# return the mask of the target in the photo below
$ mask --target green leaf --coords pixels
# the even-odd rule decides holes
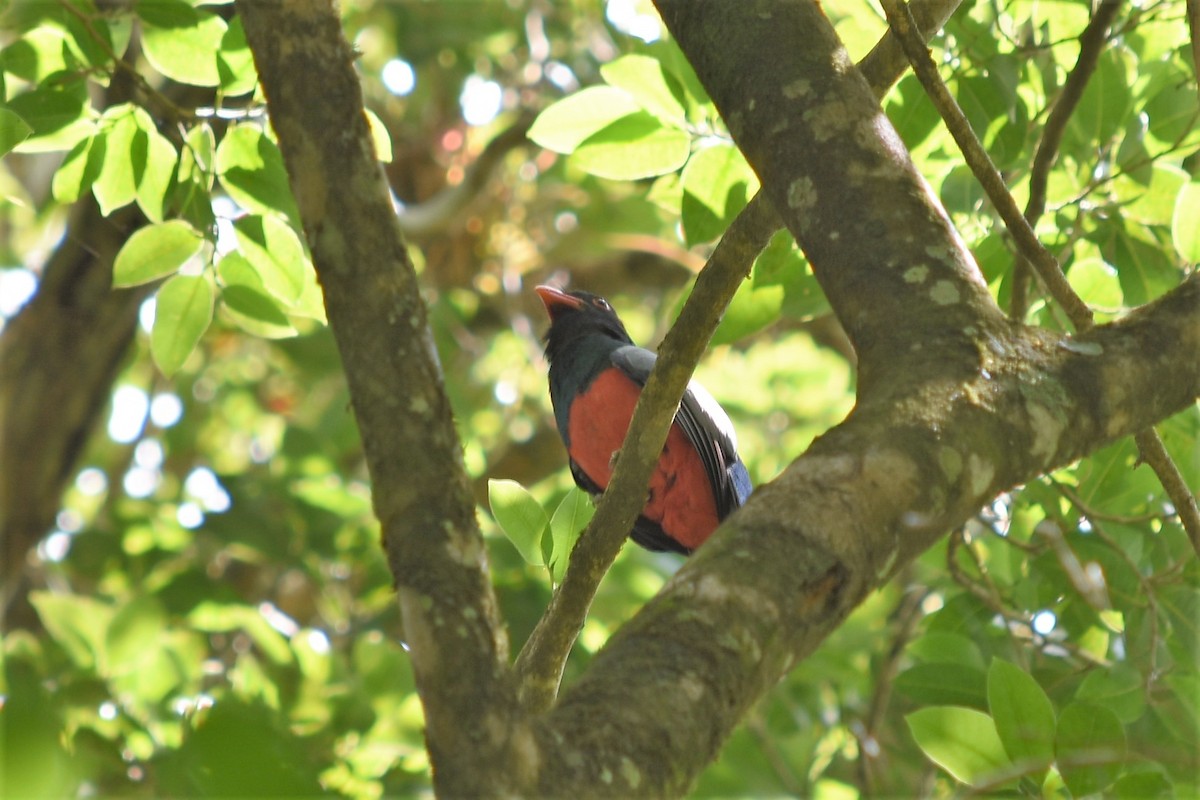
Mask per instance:
[[[1072,264],[1067,274],[1069,283],[1087,304],[1104,309],[1116,309],[1121,307],[1123,300],[1120,283],[1115,270],[1104,262],[1100,257],[1082,259]]]
[[[256,270],[266,290],[287,304],[292,304],[300,297],[305,285],[305,275],[311,268],[302,244],[294,231],[288,224],[273,216],[247,215],[235,221],[234,228],[240,252]]]
[[[710,241],[719,237],[758,189],[760,182],[737,148],[726,143],[703,148],[691,156],[682,172],[683,196],[681,206],[682,223],[688,245]]]
[[[988,715],[974,709],[944,706],[921,709],[906,716],[906,721],[917,744],[926,755],[958,780],[969,785],[985,784],[989,777],[1012,766],[1006,755],[994,723]]]
[[[1123,203],[1121,217],[1148,225],[1171,225],[1181,191],[1189,179],[1188,174],[1177,166],[1169,164],[1155,163],[1149,173],[1149,182],[1139,181],[1128,175],[1119,175],[1111,185],[1118,200]]]
[[[215,136],[211,127],[207,122],[200,122],[186,133],[184,147],[181,149],[177,174],[179,181],[193,180],[210,190],[215,180],[216,166],[214,159],[216,147]]]
[[[1117,230],[1104,249],[1106,262],[1116,266],[1124,298],[1129,305],[1141,305],[1163,294],[1179,282],[1181,274],[1170,254],[1153,241],[1153,235],[1143,226],[1133,222],[1116,225]]]
[[[784,286],[771,284],[759,287],[752,282],[743,282],[735,294],[712,338],[712,345],[725,344],[739,340],[763,329],[779,319],[785,295]]]
[[[52,179],[52,189],[54,197],[59,203],[68,204],[77,201],[84,192],[91,190],[100,173],[103,165],[106,145],[104,136],[93,136],[81,140],[70,150]]]
[[[393,160],[393,152],[391,138],[385,125],[373,111],[366,109],[365,111],[372,140],[377,158],[380,162],[389,163]]]
[[[138,174],[144,174],[147,146],[144,132],[139,127],[134,106],[127,103],[107,109],[102,118],[101,134],[104,140],[104,159],[98,176],[92,189],[103,214],[107,216],[113,211],[134,201],[137,196]],[[140,141],[135,149],[135,139]]]
[[[1063,709],[1058,720],[1055,749],[1058,769],[1071,792],[1078,797],[1103,791],[1114,782],[1120,773],[1126,750],[1125,732],[1118,718],[1105,707],[1076,702]]]
[[[947,706],[967,706],[981,710],[986,708],[986,676],[981,669],[966,665],[942,662],[938,663],[917,664],[900,673],[896,678],[895,685],[897,691],[921,704]]]
[[[534,121],[527,135],[533,141],[545,148],[563,154],[570,154],[583,142],[591,136],[617,120],[639,110],[637,103],[628,93],[611,87],[597,86],[588,88],[560,100],[543,110]]]
[[[206,276],[176,275],[163,284],[156,296],[155,318],[151,336],[151,353],[160,370],[169,377],[178,371],[191,353],[212,321],[214,297],[212,284]]]
[[[125,287],[143,284],[173,273],[200,251],[204,240],[201,234],[184,221],[174,220],[141,228],[130,236],[116,256],[113,269],[113,286]]]
[[[1172,239],[1176,250],[1185,261],[1195,264],[1200,262],[1200,183],[1190,181],[1181,187],[1177,196],[1171,223]]]
[[[30,135],[14,146],[16,152],[33,153],[63,150],[73,147],[78,141],[91,135],[94,131],[94,123],[88,116],[88,100],[87,87],[82,79],[63,84],[45,84],[12,98],[7,104],[7,109],[22,119],[33,131]]]
[[[238,326],[250,333],[265,338],[286,338],[296,335],[297,331],[292,325],[277,299],[264,292],[249,286],[234,284],[224,288],[221,293],[221,298],[227,311]]]
[[[685,126],[687,116],[683,88],[675,77],[665,71],[661,63],[655,58],[638,54],[628,54],[601,66],[600,71],[603,78],[610,85],[628,93],[640,107],[668,125],[675,127]]]
[[[235,16],[228,22],[228,28],[222,37],[220,49],[217,55],[217,66],[222,91],[229,96],[238,96],[253,92],[257,84],[257,77],[251,52],[247,43],[241,16]]]
[[[113,610],[110,606],[88,597],[44,591],[30,592],[30,602],[36,610],[43,626],[77,666],[85,670],[95,669],[104,662],[104,633],[113,615]]]
[[[164,200],[177,166],[178,154],[171,142],[154,128],[148,115],[135,115],[144,136],[134,140],[136,145],[145,147],[144,156],[138,153],[137,161],[145,166],[136,175],[136,199],[139,206],[151,222],[162,222],[164,215]]]
[[[930,631],[911,641],[906,649],[909,655],[923,662],[934,663],[956,664],[975,668],[982,673],[985,663],[978,644],[967,637],[957,633]]]
[[[523,486],[514,480],[492,480],[488,481],[489,501],[492,513],[501,529],[518,550],[527,563],[537,566],[544,564],[541,541],[548,522],[545,512],[541,506]]]
[[[33,133],[33,128],[26,123],[19,115],[6,108],[0,108],[0,157],[7,153]]]
[[[663,126],[661,122],[647,112],[638,111],[613,122],[590,136],[577,147],[571,157],[571,163],[589,174],[615,180],[636,180],[673,172],[684,165],[690,152],[690,135],[683,131]]]
[[[223,187],[239,206],[252,213],[269,214],[282,212],[292,221],[294,226],[298,225],[299,215],[290,187],[282,156],[277,147],[257,126],[242,123],[234,126],[228,130],[217,149],[216,166]]]
[[[1126,662],[1116,662],[1109,667],[1095,669],[1085,678],[1076,693],[1076,699],[1103,707],[1112,712],[1122,723],[1129,724],[1138,720],[1145,710],[1145,697],[1142,677],[1136,668]]]
[[[44,25],[25,32],[15,41],[5,47],[0,55],[0,65],[6,71],[31,84],[44,84],[49,77],[78,67],[72,58],[70,49],[67,45],[65,33],[60,28]]]
[[[988,706],[1000,738],[1009,757],[1015,762],[1041,770],[1049,766],[1054,757],[1055,717],[1052,704],[1045,692],[1032,676],[1009,662],[995,657],[987,673]]]
[[[1130,84],[1131,56],[1120,48],[1106,48],[1100,55],[1096,70],[1089,80],[1081,98],[1067,125],[1064,147],[1082,150],[1101,146],[1118,134],[1128,118],[1132,97]]]
[[[167,624],[167,617],[164,609],[156,598],[144,596],[135,599],[117,610],[105,632],[106,649],[108,655],[107,674],[123,674],[137,670],[144,663],[157,654],[159,641]]]
[[[182,0],[154,0],[136,4],[136,12],[143,22],[142,39],[144,54],[151,65],[165,76],[182,83],[206,87],[219,85],[221,81],[217,59],[227,27],[223,19],[213,14],[196,9]]]
[[[556,583],[561,582],[567,566],[571,552],[580,535],[594,515],[595,508],[589,495],[577,487],[572,487],[557,507],[549,523],[552,540],[552,549],[550,560],[552,580]]]

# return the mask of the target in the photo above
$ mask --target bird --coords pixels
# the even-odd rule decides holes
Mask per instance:
[[[556,426],[564,443],[575,484],[595,497],[607,489],[615,456],[623,444],[638,397],[656,361],[656,353],[635,345],[612,306],[603,297],[584,291],[566,291],[548,284],[535,287],[550,319],[545,351],[549,366],[548,382]],[[745,502],[752,490],[749,474],[737,451],[736,435],[729,417],[708,391],[693,379],[684,394],[649,485],[648,499],[630,534],[635,543],[651,551],[690,554],[706,540],[724,518]]]

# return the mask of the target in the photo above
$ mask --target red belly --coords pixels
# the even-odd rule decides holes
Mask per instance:
[[[688,548],[698,547],[715,529],[719,522],[712,486],[699,455],[678,424],[673,424],[649,485],[649,499],[641,514],[660,526],[669,536]],[[570,456],[596,485],[606,489],[612,473],[612,456],[622,446],[641,387],[617,369],[609,368],[597,376],[585,391],[576,397],[569,416]]]

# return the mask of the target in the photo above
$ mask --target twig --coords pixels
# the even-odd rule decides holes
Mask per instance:
[[[1123,560],[1137,580],[1147,606],[1150,630],[1150,640],[1147,650],[1150,668],[1146,676],[1147,690],[1158,677],[1157,655],[1160,635],[1159,608],[1152,575],[1148,577],[1143,574],[1141,568],[1129,555],[1105,530],[1099,520],[1104,518],[1084,504],[1068,487],[1054,483],[1060,492],[1071,502],[1088,521],[1095,536],[1106,544],[1117,556]]]
[[[877,97],[882,97],[906,70],[908,63],[900,43],[890,29],[857,65],[870,84]],[[959,6],[963,0],[912,0],[909,6],[921,32],[922,38],[926,40],[939,30]]]
[[[1200,555],[1200,509],[1197,505],[1196,497],[1187,485],[1181,473],[1169,454],[1157,432],[1152,428],[1148,428],[1134,436],[1142,459],[1151,466],[1171,501],[1195,551]]]
[[[196,114],[175,104],[172,100],[153,87],[143,75],[131,64],[126,61],[112,49],[107,39],[94,28],[90,17],[67,0],[59,0],[59,4],[62,8],[80,21],[89,35],[105,54],[113,60],[115,66],[132,77],[137,86],[149,97],[153,99],[166,110],[172,122],[177,124],[196,119]]]
[[[889,24],[901,41],[915,72],[963,154],[968,165],[982,186],[1016,242],[1019,251],[1034,267],[1053,297],[1064,309],[1077,330],[1083,331],[1093,327],[1093,312],[1072,289],[1055,258],[1040,242],[1008,191],[1005,183],[971,128],[963,113],[941,78],[924,42],[917,33],[916,23],[903,0],[881,0]]]
[[[481,191],[494,171],[503,161],[505,156],[514,149],[528,143],[526,135],[534,117],[530,111],[523,111],[513,123],[494,137],[484,148],[467,169],[463,180],[459,183],[445,188],[426,200],[406,207],[397,216],[402,233],[411,237],[428,236],[441,230],[451,223],[459,219],[459,214]]]
[[[864,729],[855,735],[859,741],[859,790],[868,798],[872,793],[871,767],[875,759],[871,751],[878,748],[877,733],[885,719],[899,665],[905,649],[922,617],[922,605],[929,592],[925,586],[914,586],[907,591],[898,604],[893,616],[896,620],[896,632],[883,664],[876,671],[876,683],[867,714]]]
[[[1046,120],[1030,172],[1029,196],[1024,215],[1030,226],[1035,226],[1045,210],[1047,182],[1051,168],[1057,158],[1062,138],[1070,118],[1083,95],[1084,90],[1098,63],[1099,56],[1106,42],[1106,34],[1120,6],[1119,0],[1103,0],[1079,38],[1080,50],[1077,60]],[[1018,321],[1023,319],[1028,308],[1028,285],[1030,274],[1030,263],[1024,255],[1018,254],[1014,267],[1010,311],[1010,316]]]

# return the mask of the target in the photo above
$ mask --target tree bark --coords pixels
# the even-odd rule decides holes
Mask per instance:
[[[682,795],[746,712],[798,660],[811,653],[866,595],[1003,489],[1028,480],[1187,406],[1200,392],[1200,279],[1195,277],[1148,308],[1074,338],[1015,325],[999,311],[966,251],[815,3],[739,3],[660,0],[660,9],[786,224],[801,244],[860,357],[860,392],[855,412],[752,498],[597,655],[582,678],[544,715],[520,711],[455,436],[418,290],[369,142],[350,52],[328,0],[238,0],[344,360],[425,713],[436,789],[445,795]]]

